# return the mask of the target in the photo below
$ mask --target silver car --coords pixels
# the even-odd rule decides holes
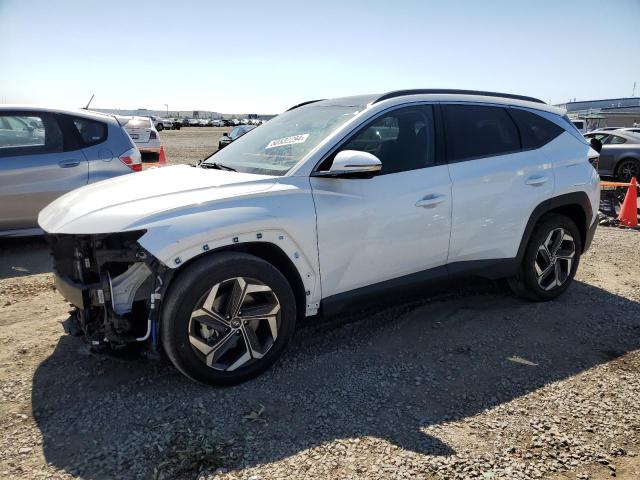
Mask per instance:
[[[112,116],[81,110],[77,111],[39,108],[30,106],[6,106],[0,106],[0,236],[32,235],[42,233],[37,224],[37,217],[40,210],[59,196],[78,187],[105,179],[141,170],[140,154],[131,139]]]
[[[598,163],[598,171],[601,176],[608,176],[613,177],[617,180],[627,182],[633,177],[640,179],[640,134],[632,132],[620,130],[597,130],[584,135],[587,140],[594,139],[601,142],[602,146]]]

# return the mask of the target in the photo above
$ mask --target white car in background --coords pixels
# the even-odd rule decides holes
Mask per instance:
[[[162,120],[160,117],[152,115],[147,115],[149,116],[145,116],[145,118],[149,118],[152,122],[157,131],[161,131],[164,129],[164,125]]]
[[[162,118],[164,119],[160,119],[160,124],[162,125],[162,129],[170,130],[173,129],[174,125],[174,119],[170,118]]]
[[[117,116],[118,120],[124,129],[129,135],[142,155],[143,161],[158,161],[161,145],[158,133],[152,121],[149,117],[133,116]]]

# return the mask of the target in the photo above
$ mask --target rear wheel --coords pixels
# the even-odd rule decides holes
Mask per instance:
[[[160,130],[161,132],[164,128],[163,124],[159,124],[156,126],[156,130],[160,132]]]
[[[243,253],[226,252],[206,257],[188,267],[177,277],[168,294],[161,319],[161,338],[163,347],[173,364],[183,373],[193,379],[215,385],[235,384],[249,379],[261,373],[278,359],[294,333],[296,314],[296,302],[291,287],[282,273],[269,263],[255,256]]]
[[[572,281],[578,268],[582,247],[580,234],[574,222],[566,216],[554,214],[550,214],[543,217],[538,223],[531,236],[518,272],[516,276],[508,280],[511,289],[518,295],[536,301],[546,301],[556,298],[568,288]]]

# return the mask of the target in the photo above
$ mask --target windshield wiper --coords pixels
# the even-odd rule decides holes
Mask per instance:
[[[204,162],[200,164],[200,167],[205,168],[211,168],[229,171],[237,171],[237,170],[231,167],[218,163],[215,162],[209,163]]]

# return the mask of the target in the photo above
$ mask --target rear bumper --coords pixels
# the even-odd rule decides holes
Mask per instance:
[[[596,216],[596,218],[592,224],[588,229],[586,233],[585,242],[584,246],[583,251],[587,251],[590,247],[598,225],[598,219]]]
[[[145,146],[138,144],[136,146],[141,153],[159,153],[160,151],[160,146]]]

